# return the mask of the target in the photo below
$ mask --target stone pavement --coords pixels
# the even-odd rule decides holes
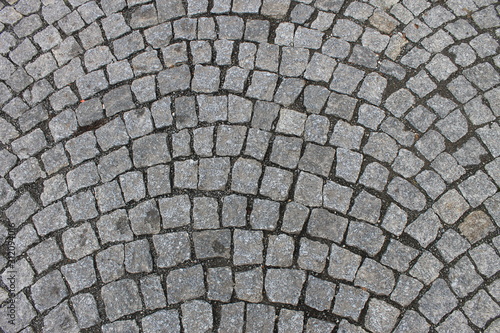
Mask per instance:
[[[0,246],[1,289],[0,330],[4,332],[375,332],[500,332],[500,193],[500,73],[500,4],[493,0],[4,0],[0,4]]]

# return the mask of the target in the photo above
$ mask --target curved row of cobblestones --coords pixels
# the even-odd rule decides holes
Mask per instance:
[[[8,0],[0,5],[0,233],[1,254],[0,329],[6,332],[378,332],[500,332],[500,254],[500,156],[500,82],[499,67],[500,7],[495,0],[105,0]]]

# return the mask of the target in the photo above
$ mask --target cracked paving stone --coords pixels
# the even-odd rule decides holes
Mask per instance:
[[[436,323],[440,321],[442,317],[449,313],[457,305],[457,301],[453,294],[444,280],[438,279],[433,283],[431,287],[424,295],[421,299],[419,303],[419,309],[424,316],[429,319],[432,323]]]

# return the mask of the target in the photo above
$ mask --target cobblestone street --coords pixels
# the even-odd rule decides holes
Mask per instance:
[[[500,52],[500,6],[498,0],[1,0],[0,5],[0,269],[0,332],[219,333],[363,333],[439,333],[500,332]]]

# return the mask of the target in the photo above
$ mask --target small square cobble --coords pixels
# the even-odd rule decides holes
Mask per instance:
[[[290,267],[293,262],[294,242],[292,237],[284,234],[281,234],[276,236],[272,235],[268,237],[267,251],[266,258],[266,265],[270,266],[285,267]]]
[[[343,284],[340,284],[340,286],[334,302],[333,313],[343,317],[347,317],[357,321],[361,312],[365,305],[369,297],[369,293],[366,291],[358,288]]]
[[[326,264],[326,260],[328,255],[328,245],[315,241],[310,240],[306,238],[302,238],[300,244],[298,263],[299,267],[306,270],[310,270],[315,272],[320,273],[324,270]]]
[[[262,184],[259,192],[263,195],[277,201],[282,201],[288,198],[290,188],[293,182],[293,173],[289,171],[278,168],[270,167],[266,167],[264,172],[264,176],[262,180]]]
[[[167,297],[169,305],[201,297],[205,294],[204,272],[201,265],[192,266],[192,267],[176,269],[170,272],[166,277],[167,287]]]
[[[162,287],[161,282],[160,276],[153,274],[141,278],[140,283],[140,288],[142,293],[144,304],[147,309],[154,309],[161,308],[166,306],[166,299],[165,294]]]
[[[195,197],[193,200],[193,227],[196,229],[215,229],[219,228],[220,224],[220,217],[218,212],[218,208],[219,204],[216,198],[206,197]]]
[[[97,254],[95,258],[96,262],[96,266],[99,272],[101,278],[104,283],[106,283],[117,280],[119,278],[124,275],[125,271],[124,266],[124,248],[123,244],[119,244],[110,247],[105,250],[101,251]]]
[[[62,236],[62,241],[66,257],[74,260],[78,260],[98,250],[99,248],[99,243],[94,231],[89,223],[85,223],[78,227],[75,227],[64,232]]]
[[[472,292],[481,285],[484,281],[476,271],[471,261],[466,257],[462,257],[450,270],[448,276],[451,282],[450,286],[458,297],[465,297]]]
[[[394,301],[403,306],[408,306],[418,295],[420,291],[423,287],[423,284],[417,280],[406,275],[400,275],[397,283],[392,293],[390,298]]]
[[[246,230],[236,229],[233,234],[234,242],[234,248],[233,263],[236,265],[244,265],[259,264],[263,263],[263,251],[264,247],[263,240],[263,235],[262,231],[250,231]]]
[[[385,240],[385,236],[380,228],[374,225],[367,223],[354,221],[350,221],[346,242],[348,245],[353,246],[367,253],[371,256],[376,255],[381,249],[384,244]]]
[[[346,249],[336,245],[332,243],[330,254],[330,263],[328,267],[328,274],[332,277],[336,279],[340,279],[348,281],[353,281],[357,271],[361,263],[361,256],[358,255]]]
[[[142,309],[142,305],[137,285],[133,280],[126,279],[122,280],[116,281],[106,285],[101,289],[101,293],[105,306],[107,317],[111,320],[115,320],[120,318],[125,315],[134,313]]]
[[[155,259],[156,264],[158,267],[165,268],[173,267],[190,259],[191,255],[189,235],[185,232],[174,232],[172,233],[162,234],[153,236],[153,242],[155,250],[159,254]]]
[[[254,229],[263,230],[275,230],[276,228],[279,217],[280,204],[276,202],[268,200],[255,199],[253,203],[253,207],[252,212],[250,216],[250,224]]]
[[[132,241],[133,237],[133,234],[129,224],[129,220],[126,211],[122,209],[117,210],[109,214],[101,216],[96,223],[102,245],[111,242],[128,241]]]
[[[325,209],[317,208],[312,210],[310,217],[308,222],[307,233],[312,236],[330,240],[339,243],[343,240],[345,231],[346,231],[348,223],[348,219],[335,214],[331,213]]]
[[[72,264],[65,265],[61,269],[61,271],[70,286],[72,292],[75,293],[79,292],[79,291],[92,286],[97,282],[96,275],[94,267],[94,262],[91,256],[88,256]]]
[[[256,194],[258,189],[258,181],[262,173],[262,167],[261,163],[255,160],[251,159],[239,158],[234,164],[232,170],[232,182],[231,189],[236,192],[246,194]]]
[[[207,281],[208,286],[207,297],[212,300],[216,300],[224,302],[228,302],[230,299],[233,292],[233,277],[232,271],[230,267],[218,267],[214,268],[208,268]]]
[[[331,307],[332,300],[335,294],[335,284],[331,282],[324,280],[320,279],[310,275],[307,282],[305,304],[310,307],[320,311],[329,310]]]
[[[410,271],[410,275],[418,279],[427,285],[434,281],[438,277],[440,272],[444,265],[434,256],[429,252],[424,252],[419,258]]]
[[[371,259],[367,258],[358,270],[354,283],[357,286],[363,287],[374,293],[381,295],[389,295],[392,291],[395,285],[394,273],[388,268]]]
[[[37,273],[40,273],[46,270],[53,265],[63,260],[63,256],[61,250],[56,242],[55,238],[50,238],[46,240],[33,247],[27,251],[29,257],[33,263],[33,265]]]
[[[310,143],[311,144],[307,144],[303,154],[298,164],[298,168],[305,171],[311,172],[318,175],[327,177],[330,173],[334,160],[335,153],[335,149],[329,147],[325,147]]]
[[[287,304],[296,305],[298,302],[306,276],[304,271],[292,269],[268,269],[265,279],[265,288],[268,298],[273,302],[283,303]]]
[[[201,231],[193,233],[193,239],[195,254],[198,259],[215,258],[230,258],[231,242],[231,234],[230,230],[211,230]]]
[[[148,242],[145,238],[141,240],[138,240],[125,244],[124,253],[124,262],[126,271],[130,273],[147,273],[152,271],[153,267],[153,260],[150,251],[150,247]]]
[[[457,301],[455,297],[449,288],[444,280],[438,279],[433,283],[431,287],[424,295],[419,302],[419,308],[420,312],[432,322],[435,323],[439,322],[442,317],[450,312],[457,305]]]
[[[223,199],[222,218],[221,222],[224,227],[230,227],[232,226],[237,227],[241,227],[246,225],[246,212],[248,201],[246,197],[234,194],[227,196]]]
[[[86,328],[91,327],[99,323],[101,319],[98,312],[96,300],[92,294],[86,293],[77,295],[71,298],[71,302],[75,311],[78,323],[81,328]]]
[[[396,240],[391,240],[382,258],[381,263],[394,269],[400,272],[404,272],[409,269],[410,262],[414,259],[420,254],[419,251]]]
[[[56,305],[64,298],[68,295],[68,291],[63,281],[62,274],[56,270],[49,273],[43,277],[38,280],[31,288],[31,292],[35,307],[40,311],[44,311],[53,307]]]
[[[191,221],[191,202],[187,195],[178,195],[168,198],[163,198],[158,200],[158,205],[159,205],[163,228],[167,229],[180,227],[189,224]]]

